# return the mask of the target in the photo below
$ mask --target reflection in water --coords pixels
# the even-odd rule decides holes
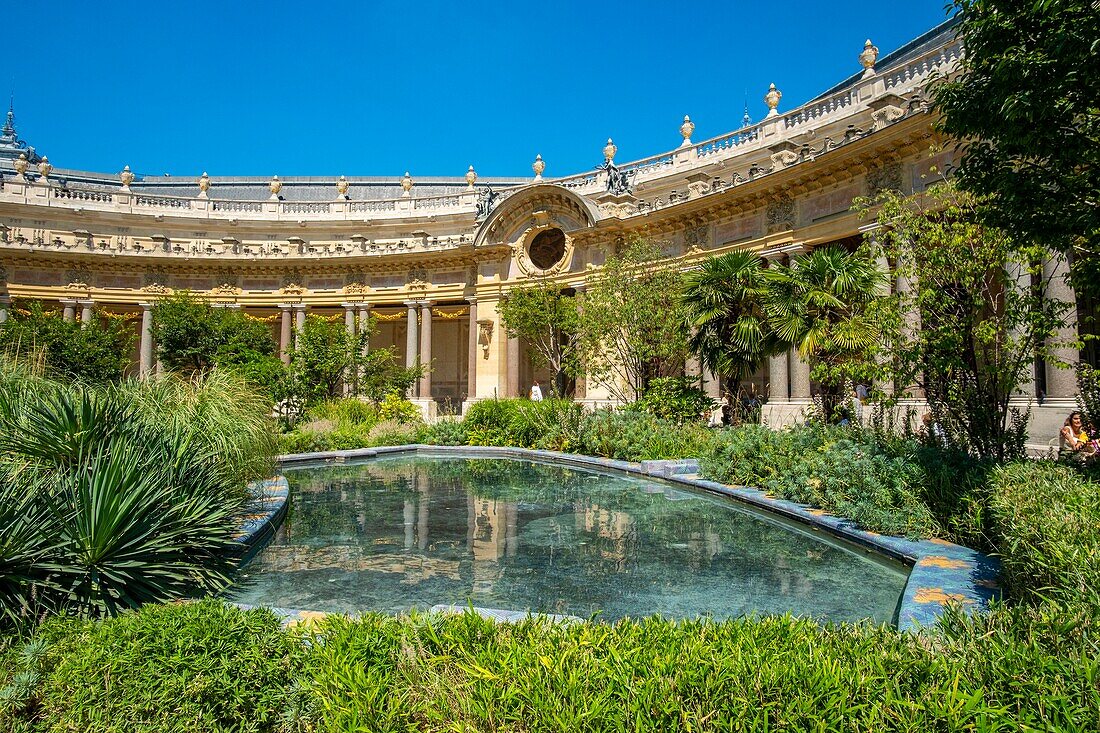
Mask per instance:
[[[388,457],[351,465],[294,470],[287,474],[293,489],[290,515],[268,548],[244,572],[232,599],[246,603],[337,612],[376,610],[391,612],[449,604],[615,618],[656,613],[677,618],[708,614],[720,619],[745,614],[790,612],[834,620],[867,618],[890,622],[906,579],[903,570],[746,511],[722,498],[685,491],[663,482],[508,459]]]

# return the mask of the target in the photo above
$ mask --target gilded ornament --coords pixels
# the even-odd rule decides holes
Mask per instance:
[[[859,62],[865,70],[864,77],[870,76],[874,74],[874,66],[877,60],[879,53],[879,49],[873,45],[871,40],[867,39],[863,50],[859,56]]]
[[[537,154],[535,160],[532,165],[532,169],[535,174],[535,181],[542,181],[542,175],[545,169],[546,165],[540,154]]]
[[[21,153],[19,157],[13,161],[13,167],[16,173],[19,177],[23,177],[29,166],[29,162],[25,153]]]
[[[272,199],[278,199],[283,185],[276,174],[269,183],[269,191],[270,189]]]
[[[47,179],[54,168],[48,161],[48,157],[43,157],[37,166],[40,174],[43,180]]]
[[[211,180],[206,171],[204,171],[197,181],[201,197],[205,197],[211,186]]]
[[[695,124],[691,121],[689,116],[685,115],[683,123],[680,127],[680,133],[683,138],[682,146],[686,146],[691,144],[691,137],[695,129]]]
[[[473,165],[470,165],[468,170],[465,175],[465,179],[467,183],[467,191],[474,191],[474,185],[477,179],[477,175]]]
[[[345,176],[341,175],[336,183],[336,188],[339,198],[347,198],[350,185]]]
[[[128,190],[131,183],[135,180],[135,176],[131,171],[127,164],[119,174],[119,178],[122,185],[122,190]]]
[[[615,156],[617,152],[617,147],[613,142],[612,138],[608,138],[607,143],[603,149],[603,153],[605,158],[605,162],[613,162]]]
[[[414,184],[413,180],[410,175],[409,171],[406,171],[400,182],[400,185],[403,190],[402,196],[407,197],[409,196]]]
[[[782,93],[777,89],[774,83],[772,83],[764,98],[765,103],[769,109],[768,116],[769,117],[778,115],[777,108],[782,97]]]

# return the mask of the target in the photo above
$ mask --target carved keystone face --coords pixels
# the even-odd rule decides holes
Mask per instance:
[[[541,270],[548,270],[561,261],[565,254],[566,244],[564,232],[556,227],[538,233],[531,241],[529,248],[529,256],[531,263]]]

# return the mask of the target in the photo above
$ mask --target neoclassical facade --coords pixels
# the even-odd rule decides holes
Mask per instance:
[[[611,139],[602,150],[603,164],[586,173],[561,177],[546,176],[548,161],[535,159],[532,178],[480,180],[473,167],[461,179],[289,178],[137,177],[127,168],[115,175],[60,169],[18,138],[11,110],[0,136],[0,319],[13,304],[34,299],[62,310],[66,318],[92,319],[97,309],[131,317],[141,336],[134,368],[144,375],[156,368],[149,310],[157,298],[180,289],[269,322],[285,356],[307,312],[343,320],[349,329],[359,328],[369,314],[377,320],[371,347],[397,346],[405,361],[433,364],[414,395],[422,402],[457,407],[468,400],[523,394],[534,377],[522,344],[505,336],[497,308],[510,287],[536,278],[578,290],[618,244],[638,235],[664,242],[672,264],[683,269],[730,250],[750,250],[769,260],[792,257],[819,245],[859,241],[864,225],[851,210],[853,200],[887,188],[916,193],[943,177],[953,154],[940,143],[925,99],[931,75],[951,71],[962,53],[949,21],[886,56],[870,43],[853,51],[853,75],[819,97],[791,111],[781,112],[781,93],[774,85],[766,92],[767,118],[712,139],[695,141],[693,122],[685,116],[674,149],[629,163],[619,163]],[[791,420],[812,397],[808,365],[793,352],[773,359],[753,380],[768,399],[766,417],[771,423]],[[1043,393],[1046,401],[1036,409],[1036,432],[1045,435],[1076,395],[1072,372],[1038,365],[1024,400]],[[595,404],[608,397],[581,382],[576,397]],[[1072,292],[1056,279],[1057,298],[1072,299]],[[703,374],[709,390],[717,394],[720,380]]]

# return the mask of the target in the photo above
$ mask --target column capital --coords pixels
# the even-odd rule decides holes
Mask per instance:
[[[294,307],[294,304],[284,303],[277,306],[280,310],[288,311]]]
[[[62,305],[69,306],[74,306],[78,304],[78,300],[74,298],[62,298],[58,300]]]
[[[76,302],[81,305],[94,305],[95,301],[90,298],[85,299],[78,299]]]
[[[305,310],[309,307],[304,303],[297,303],[290,306],[295,310]]]
[[[144,310],[151,310],[154,306],[154,302],[139,302],[138,305]]]
[[[478,298],[477,297],[472,295],[465,298],[464,297],[465,302],[472,305],[477,303],[478,302]]]
[[[413,300],[406,300],[403,304],[409,308],[414,308],[419,305],[419,301]]]
[[[419,301],[419,306],[420,304],[421,309],[425,309],[429,308],[434,305],[435,305],[435,301],[428,300]]]
[[[344,302],[340,305],[346,310],[354,310],[361,307],[363,305],[359,303]]]

